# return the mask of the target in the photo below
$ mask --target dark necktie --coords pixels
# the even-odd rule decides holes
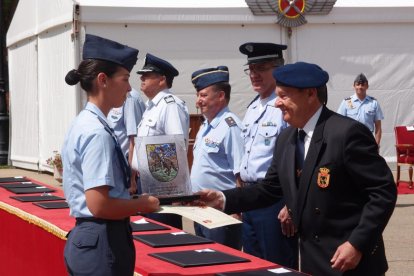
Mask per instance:
[[[94,112],[90,110],[88,110],[92,113],[96,115],[98,119],[104,127],[105,131],[106,131],[110,134],[113,139],[115,146],[115,150],[117,154],[117,156],[120,162],[123,173],[123,178],[124,186],[128,189],[130,186],[131,169],[122,151],[121,147],[115,134],[112,128],[108,125],[106,121],[101,118]]]
[[[297,184],[300,178],[302,171],[304,161],[304,157],[305,149],[304,141],[306,134],[307,133],[303,130],[301,128],[298,132],[296,140],[295,160]]]

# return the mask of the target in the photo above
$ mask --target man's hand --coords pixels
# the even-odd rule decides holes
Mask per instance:
[[[331,258],[332,268],[343,272],[353,269],[359,264],[362,256],[362,253],[358,250],[350,243],[347,241],[338,247],[332,259]]]
[[[214,190],[204,189],[200,191],[195,194],[200,195],[200,199],[193,202],[193,204],[201,206],[206,206],[206,205],[222,211],[224,210],[224,202],[225,198],[223,193],[220,191]]]
[[[293,237],[295,235],[296,231],[295,226],[288,212],[288,210],[286,206],[284,206],[281,210],[278,215],[278,219],[280,220],[281,224],[282,232],[285,236],[289,237]]]

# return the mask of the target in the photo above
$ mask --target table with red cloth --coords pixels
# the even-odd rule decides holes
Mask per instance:
[[[67,275],[64,263],[63,251],[66,240],[66,234],[75,225],[75,219],[69,216],[69,209],[44,209],[29,202],[21,202],[9,197],[18,195],[0,187],[0,274],[9,276],[20,275],[42,276],[47,275]],[[135,275],[213,275],[220,272],[236,272],[279,267],[279,265],[269,262],[216,243],[205,245],[201,244],[197,245],[154,248],[143,243],[135,240],[136,254],[136,260]],[[150,253],[167,252],[202,249],[208,248],[248,259],[250,262],[184,268],[158,259],[148,255]],[[175,232],[179,229],[170,228],[169,230],[141,232],[136,232],[133,234],[151,234]],[[57,188],[53,188],[30,178],[33,183],[42,185],[57,190],[51,194],[63,197],[63,191]],[[134,221],[141,217],[137,216],[130,219]],[[27,196],[36,194],[23,194]]]

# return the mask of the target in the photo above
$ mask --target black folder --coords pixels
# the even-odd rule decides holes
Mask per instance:
[[[15,182],[30,181],[27,178],[23,177],[3,177],[5,178],[0,178],[0,183],[6,183]]]
[[[251,261],[248,259],[229,254],[214,250],[206,249],[196,250],[178,251],[172,252],[152,253],[148,254],[154,257],[177,265],[182,267],[186,267],[205,266],[210,265],[225,264],[245,262]]]
[[[16,194],[23,194],[38,193],[42,193],[55,192],[55,190],[46,187],[42,188],[37,187],[29,188],[10,188],[4,187],[8,190]]]
[[[196,200],[200,198],[200,195],[184,195],[180,196],[157,196],[158,200],[159,198],[160,205],[171,205],[172,203],[179,202],[190,202]]]
[[[48,201],[61,200],[65,200],[65,198],[51,195],[45,195],[41,196],[13,196],[9,197],[19,201],[26,202],[33,202]]]
[[[213,241],[202,237],[197,236],[187,233],[180,234],[166,233],[161,234],[136,235],[133,236],[135,239],[153,247],[167,247],[172,246],[189,245],[200,244],[213,243]]]
[[[7,188],[29,188],[38,187],[42,186],[31,182],[17,182],[19,183],[2,184],[0,184],[0,187]]]
[[[60,201],[56,202],[34,202],[33,204],[45,209],[62,209],[69,208],[69,207],[66,201]]]
[[[150,222],[144,223],[135,223],[131,222],[132,231],[134,232],[149,231],[164,230],[168,230],[171,229],[167,227],[162,225]]]
[[[268,269],[260,269],[262,270],[249,271],[239,272],[235,272],[219,273],[215,275],[220,276],[275,276],[279,275],[294,276],[300,276],[307,275],[296,271],[294,271],[289,269],[285,269],[290,271],[288,272],[278,273],[269,271]]]

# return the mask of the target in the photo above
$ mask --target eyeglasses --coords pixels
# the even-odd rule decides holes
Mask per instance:
[[[279,66],[264,67],[266,66],[258,66],[260,67],[252,68],[248,68],[244,69],[244,73],[249,76],[254,73],[258,74],[268,71],[270,69],[272,69],[277,67]]]

